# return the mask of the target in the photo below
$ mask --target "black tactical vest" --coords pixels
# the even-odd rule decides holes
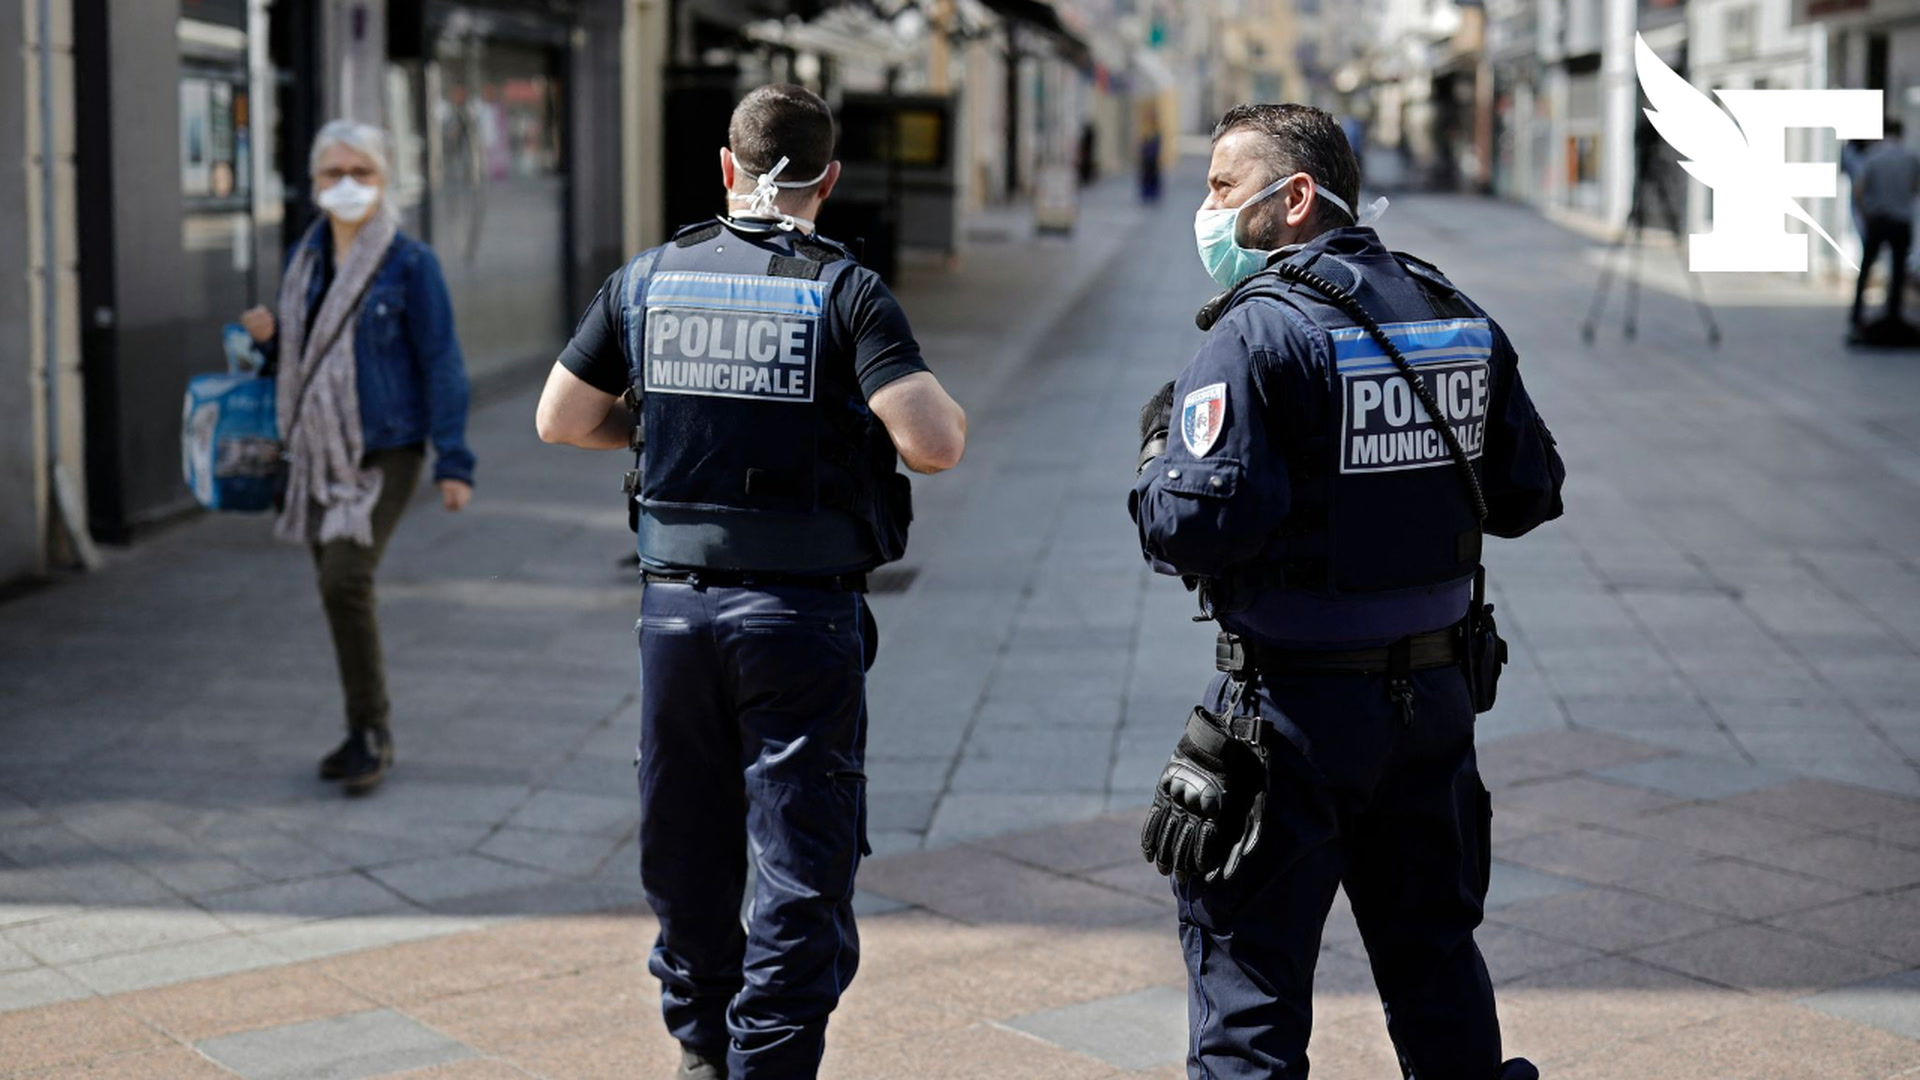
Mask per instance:
[[[883,426],[867,407],[854,372],[850,344],[837,339],[829,307],[834,288],[857,263],[842,247],[820,239],[713,222],[683,230],[672,242],[636,257],[626,275],[621,314],[643,441],[639,450],[633,514],[642,564],[659,568],[752,570],[802,574],[860,572],[901,557],[911,516],[909,483],[897,470],[897,453]]]
[[[1433,629],[1465,615],[1467,589],[1481,558],[1481,526],[1455,461],[1420,401],[1369,332],[1317,290],[1282,279],[1270,270],[1248,279],[1228,303],[1229,308],[1259,296],[1297,309],[1324,337],[1324,404],[1318,424],[1281,433],[1293,509],[1257,566],[1227,584],[1237,607],[1313,613],[1315,619],[1338,625],[1343,610],[1354,612],[1353,626],[1326,625],[1332,639]],[[1479,475],[1495,378],[1490,322],[1432,268],[1371,245],[1371,251],[1298,253],[1291,261],[1329,280],[1354,297],[1400,350],[1434,398]]]

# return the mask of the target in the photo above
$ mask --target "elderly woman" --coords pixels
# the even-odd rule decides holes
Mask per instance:
[[[398,231],[397,214],[386,196],[389,175],[384,134],[370,125],[340,119],[318,133],[310,156],[314,200],[324,212],[290,254],[274,312],[257,306],[241,318],[278,367],[277,416],[290,464],[283,506],[275,524],[276,536],[311,547],[344,689],[348,737],[320,763],[320,775],[358,794],[379,784],[393,759],[387,691],[375,609],[374,574],[387,542],[419,482],[428,442],[434,449],[434,476],[446,511],[460,511],[470,499],[475,459],[464,441],[469,387],[439,261],[426,245]]]

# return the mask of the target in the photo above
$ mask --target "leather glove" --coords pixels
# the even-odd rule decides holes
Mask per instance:
[[[1259,842],[1266,791],[1266,766],[1264,750],[1232,736],[1224,719],[1196,706],[1168,764],[1160,777],[1141,837],[1142,853],[1161,873],[1198,877],[1207,881],[1230,878]]]
[[[1167,448],[1172,418],[1172,402],[1174,394],[1174,381],[1168,381],[1149,400],[1140,412],[1139,431],[1141,444],[1136,473],[1144,469],[1146,463],[1153,458],[1164,454]]]

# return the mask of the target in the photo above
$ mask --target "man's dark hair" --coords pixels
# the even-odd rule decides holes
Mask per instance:
[[[1339,122],[1324,110],[1302,104],[1243,104],[1230,109],[1212,130],[1213,143],[1236,130],[1249,129],[1265,135],[1263,157],[1273,170],[1269,181],[1300,172],[1307,173],[1321,187],[1358,209],[1359,167],[1352,148]],[[1354,224],[1354,219],[1332,203],[1320,199],[1314,223],[1322,230]]]
[[[1904,134],[1904,122],[1898,117],[1888,117],[1883,123],[1883,129],[1887,137],[1898,137]]]
[[[803,87],[791,84],[770,84],[751,91],[736,107],[730,119],[728,143],[739,168],[754,178],[771,169],[783,156],[790,160],[778,179],[785,181],[804,181],[819,175],[832,160],[835,142],[835,126],[830,108],[820,96]]]

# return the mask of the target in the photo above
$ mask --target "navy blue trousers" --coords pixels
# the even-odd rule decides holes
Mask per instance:
[[[1324,924],[1337,888],[1344,885],[1358,924],[1404,1074],[1423,1080],[1494,1080],[1500,1069],[1500,1037],[1490,979],[1471,934],[1481,921],[1488,880],[1490,802],[1477,770],[1473,744],[1473,712],[1462,673],[1447,668],[1413,673],[1415,704],[1410,725],[1386,695],[1384,677],[1345,674],[1262,678],[1252,699],[1279,736],[1270,757],[1270,791],[1262,840],[1233,878],[1224,882],[1176,881],[1182,943],[1189,971],[1190,1022],[1189,1077],[1195,1080],[1307,1078],[1313,976]],[[1225,709],[1226,677],[1219,676],[1208,691],[1209,709]]]
[[[684,1045],[727,1061],[731,1079],[813,1077],[822,1057],[827,1019],[856,972],[860,952],[851,906],[856,868],[865,850],[865,675],[878,641],[871,615],[858,594],[801,588],[725,588],[651,582],[644,590],[639,635],[642,718],[639,761],[641,880],[661,929],[648,966],[663,985],[662,1006],[668,1031]],[[740,917],[750,857],[756,885],[745,927]]]

